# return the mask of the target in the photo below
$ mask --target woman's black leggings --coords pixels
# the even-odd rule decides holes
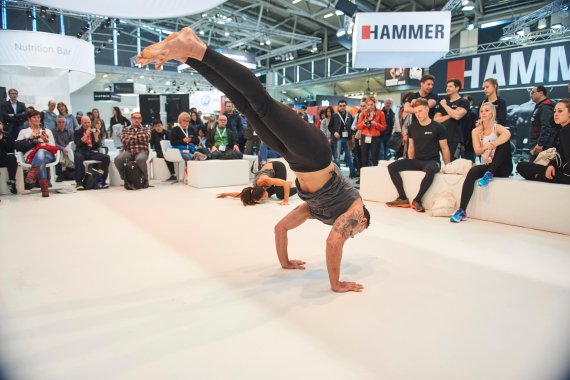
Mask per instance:
[[[285,165],[281,162],[277,161],[272,162],[273,169],[275,172],[275,177],[287,181],[287,170]],[[280,186],[272,186],[267,189],[267,191],[270,198],[274,194],[278,197],[276,198],[283,200],[284,198],[284,188]],[[297,190],[295,187],[291,187],[289,194],[290,197],[296,194]]]
[[[559,168],[555,168],[555,174],[553,179],[549,179],[545,177],[547,166],[526,162],[519,162],[516,168],[517,172],[524,178],[527,180],[544,182],[551,183],[566,184],[570,184],[570,176],[565,175]]]
[[[293,171],[300,172],[311,172],[323,169],[330,165],[332,154],[330,146],[324,134],[317,128],[312,127],[287,106],[272,99],[263,86],[251,71],[242,65],[208,47],[202,61],[189,58],[186,63],[196,70],[214,86],[230,98],[238,110],[244,113],[247,119],[261,140],[286,159]]]
[[[380,137],[378,136],[372,137],[370,145],[364,142],[366,136],[362,135],[362,138],[360,143],[361,155],[361,167],[365,167],[369,166],[369,152],[371,155],[372,166],[377,166],[378,164],[379,149],[380,143]]]
[[[510,145],[508,142],[497,146],[492,162],[490,164],[478,165],[472,167],[468,173],[464,182],[461,195],[460,207],[465,211],[474,191],[474,186],[476,181],[484,176],[487,171],[492,172],[494,177],[508,177],[511,175],[513,168]]]

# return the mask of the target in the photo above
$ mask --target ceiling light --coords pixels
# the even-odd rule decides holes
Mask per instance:
[[[205,17],[207,17],[207,13],[203,13],[202,15],[203,19]]]
[[[133,82],[133,79],[132,78],[128,78],[127,81],[129,82]]]
[[[462,4],[463,4],[462,11],[471,11],[475,9],[475,3],[472,1],[463,1]]]
[[[227,36],[225,37],[229,36],[229,32],[227,31],[225,31],[224,34],[224,36]]]
[[[165,84],[165,85],[169,86],[170,85],[170,81],[166,81]]]
[[[345,35],[346,34],[346,30],[343,28],[341,28],[337,30],[336,35],[337,37],[341,37]]]
[[[205,36],[205,31],[204,30],[200,30],[199,33],[199,34],[203,36],[204,34]]]
[[[543,29],[545,29],[547,25],[547,21],[546,18],[541,18],[538,22],[537,28],[540,30]]]
[[[293,0],[292,3],[292,4],[296,4],[302,1],[303,0]]]
[[[262,39],[262,41],[260,41],[260,45],[263,46],[265,45],[265,43]]]
[[[107,78],[108,76],[108,74],[104,74],[103,77],[103,78]]]
[[[500,38],[500,41],[504,41],[511,40],[513,37],[509,35],[505,36],[504,36]]]
[[[470,31],[474,29],[474,25],[473,23],[469,23],[466,28],[467,31]]]
[[[562,28],[562,24],[558,23],[553,25],[550,27],[553,29],[560,29]]]
[[[331,12],[326,14],[322,17],[324,17],[326,19],[331,17],[335,14]]]
[[[335,13],[336,15],[341,16],[344,14],[343,11],[339,10],[336,10]]]
[[[144,77],[144,75],[140,75],[139,78],[139,79],[143,79]]]
[[[267,44],[265,45],[271,45],[271,40],[267,39],[265,43]]]

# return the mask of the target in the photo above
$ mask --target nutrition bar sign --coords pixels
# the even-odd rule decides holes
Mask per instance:
[[[380,12],[378,13],[357,13],[353,36],[353,68],[427,67],[432,64],[449,51],[451,12],[392,12],[388,13]]]
[[[94,101],[108,101],[121,102],[121,96],[110,92],[94,92]]]

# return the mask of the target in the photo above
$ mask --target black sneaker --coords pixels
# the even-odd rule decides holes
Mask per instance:
[[[56,182],[63,182],[64,180],[64,179],[63,175],[58,175],[56,179]]]
[[[425,209],[420,201],[415,200],[415,201],[412,202],[412,206],[411,206],[415,211],[420,212],[425,212]]]
[[[10,192],[13,194],[17,194],[16,182],[14,181],[9,181],[8,183],[10,188]]]
[[[85,190],[84,185],[80,183],[76,183],[76,185],[75,189],[78,191]]]
[[[409,200],[407,198],[403,199],[402,199],[398,197],[398,198],[393,201],[388,202],[385,204],[389,207],[409,208],[410,206]]]
[[[177,179],[176,175],[171,175],[169,179],[167,180],[170,181],[176,181]]]

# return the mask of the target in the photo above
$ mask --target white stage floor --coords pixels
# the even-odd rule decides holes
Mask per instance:
[[[0,197],[0,362],[6,379],[242,379],[545,380],[560,380],[570,357],[570,237],[474,220],[455,225],[444,219],[367,202],[373,219],[369,229],[345,245],[341,279],[364,283],[364,293],[335,294],[329,290],[323,245],[330,228],[313,220],[289,234],[290,257],[307,261],[307,271],[284,271],[279,266],[274,249],[273,225],[301,201],[295,196],[288,207],[270,204],[244,208],[238,200],[215,199],[216,189],[197,190],[181,184],[157,183],[155,188],[130,192],[121,188],[66,194],[53,194],[48,200],[36,195]]]

